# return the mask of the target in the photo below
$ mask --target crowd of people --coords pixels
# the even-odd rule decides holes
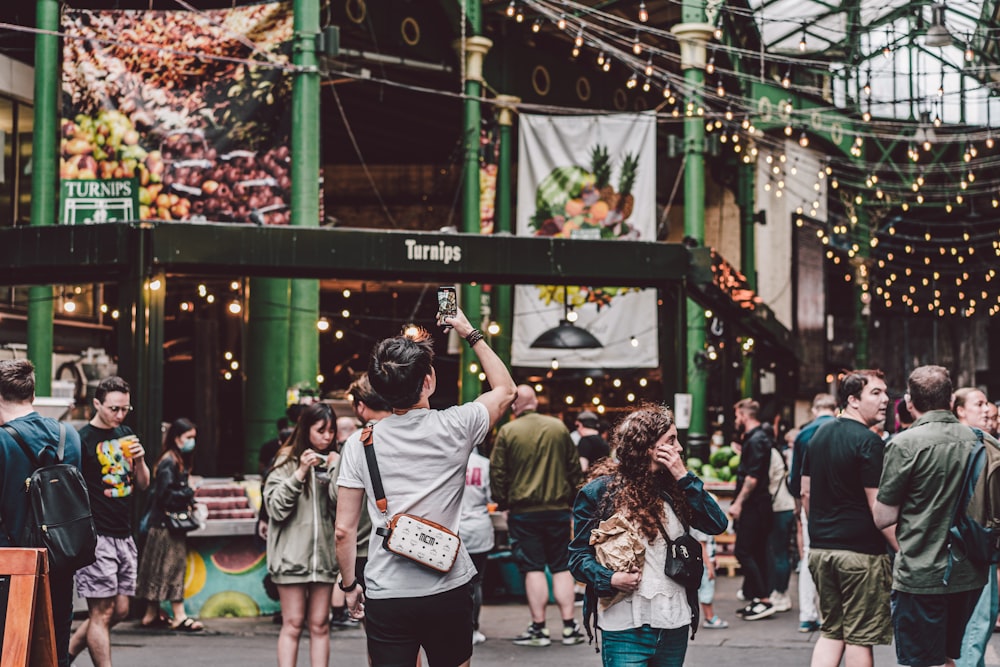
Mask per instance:
[[[430,408],[437,381],[433,341],[426,330],[387,338],[374,347],[368,369],[349,389],[353,415],[337,415],[325,401],[293,406],[276,439],[262,450],[261,536],[266,542],[268,580],[281,604],[278,667],[296,666],[300,641],[307,632],[311,666],[329,664],[331,624],[364,627],[370,664],[446,666],[469,665],[475,645],[488,640],[479,623],[487,556],[495,548],[492,513],[504,512],[512,560],[524,578],[529,624],[512,644],[538,648],[597,640],[603,665],[681,666],[696,630],[729,627],[714,609],[716,536],[732,531],[742,578],[738,616],[751,623],[792,609],[791,573],[797,569],[800,631],[817,632],[812,667],[873,665],[873,646],[893,643],[902,666],[981,665],[1000,605],[996,570],[949,552],[948,530],[969,454],[980,440],[997,448],[997,408],[979,388],[953,388],[946,368],[922,365],[909,375],[905,395],[893,407],[882,372],[858,369],[839,377],[836,393],[815,396],[811,421],[781,438],[751,397],[733,406],[734,444],[740,456],[732,500],[721,503],[687,467],[673,412],[663,405],[644,403],[624,414],[604,440],[598,416],[586,410],[575,415],[573,431],[559,418],[540,414],[534,387],[515,384],[508,369],[460,310],[438,322],[466,340],[486,377],[487,389],[473,402],[444,409]],[[88,488],[97,537],[95,562],[74,572],[51,571],[51,594],[59,665],[65,666],[86,649],[95,667],[111,666],[111,629],[126,617],[135,598],[141,626],[196,634],[206,627],[186,613],[183,593],[187,544],[176,515],[191,511],[195,492],[189,483],[198,429],[184,417],[171,422],[151,471],[141,441],[124,422],[132,410],[130,386],[120,377],[105,378],[95,390],[92,418],[77,434],[33,411],[34,373],[30,360],[0,361],[0,424],[14,428],[44,465],[52,464],[61,437],[65,463],[79,467]],[[0,429],[0,546],[16,546],[25,524],[19,486],[32,467],[7,433]],[[73,582],[88,606],[86,618],[71,632]],[[545,623],[550,591],[563,623],[554,636]],[[136,497],[148,488],[150,497],[139,525],[133,525]],[[582,597],[582,627],[575,613]]]

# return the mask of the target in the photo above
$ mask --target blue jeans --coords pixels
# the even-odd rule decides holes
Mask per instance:
[[[989,569],[988,581],[981,594],[978,602],[966,627],[961,646],[961,657],[955,660],[956,667],[984,667],[985,663],[984,656],[987,645],[993,633],[993,628],[997,617],[998,609],[997,565],[992,565]]]
[[[771,590],[781,593],[787,592],[791,573],[790,550],[791,537],[795,524],[794,510],[773,512],[773,524],[770,537],[770,547],[773,565]]]
[[[689,626],[673,629],[655,629],[646,624],[640,628],[618,631],[601,631],[603,667],[683,667],[688,639]]]

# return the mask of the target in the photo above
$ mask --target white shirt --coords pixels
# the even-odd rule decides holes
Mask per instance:
[[[493,548],[495,540],[494,528],[487,505],[490,501],[490,483],[489,478],[490,460],[474,450],[471,454],[467,465],[459,534],[463,543],[470,554],[478,554],[488,552]]]
[[[399,513],[408,513],[426,518],[458,533],[467,462],[474,446],[483,440],[490,426],[489,414],[485,404],[473,402],[443,410],[417,409],[384,418],[374,426],[374,447],[388,505],[388,518]],[[452,569],[443,575],[385,550],[382,539],[373,529],[365,572],[366,596],[375,599],[428,596],[452,590],[472,579],[476,572],[464,544]],[[351,438],[344,444],[338,487],[365,489],[369,515],[375,528],[386,526],[386,520],[377,507],[361,439]]]
[[[645,559],[639,588],[630,596],[604,609],[598,604],[598,626],[607,631],[617,631],[638,628],[646,625],[658,629],[675,629],[691,624],[691,610],[684,587],[665,575],[664,568],[666,553],[666,542],[659,530],[655,539],[651,544],[643,535],[643,541],[646,545]],[[664,502],[665,529],[672,540],[684,534],[683,525],[668,503]]]

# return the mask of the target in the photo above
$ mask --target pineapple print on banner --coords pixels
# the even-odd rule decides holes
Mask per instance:
[[[517,234],[563,238],[644,241],[655,241],[655,116],[650,113],[591,116],[556,117],[521,114],[520,127]],[[567,367],[657,367],[656,291],[612,286],[572,286],[540,285],[517,287],[515,301],[513,364],[546,368],[554,358]],[[578,314],[577,325],[585,328],[598,338],[604,347],[592,350],[569,350],[531,349],[530,344],[542,332],[557,325],[567,306]]]

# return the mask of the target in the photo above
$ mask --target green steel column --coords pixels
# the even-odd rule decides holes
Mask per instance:
[[[462,57],[463,49],[466,60],[465,68],[464,137],[463,210],[463,232],[480,234],[480,211],[479,158],[481,114],[479,98],[482,91],[482,64],[484,56],[492,45],[492,40],[477,35],[481,30],[481,21],[478,10],[469,12],[473,36],[455,42],[453,46]],[[470,364],[478,358],[464,344],[460,355],[459,394],[460,403],[472,402],[480,393],[481,385],[477,375],[470,371]],[[462,284],[461,289],[461,302],[471,323],[478,328],[482,325],[481,302],[481,290],[478,285]],[[478,5],[478,0],[468,0],[471,5]]]
[[[749,288],[756,291],[757,287],[756,255],[754,214],[755,190],[755,165],[741,163],[739,167],[737,190],[738,205],[740,209],[741,231],[741,271],[746,279]],[[744,356],[742,375],[740,380],[741,398],[754,395],[754,382],[755,373],[754,356]]]
[[[320,124],[319,119],[320,91],[320,78],[316,48],[320,25],[320,0],[294,0],[294,30],[293,63],[302,69],[295,74],[292,97],[291,168],[292,191],[291,196],[291,226],[315,227],[319,225]],[[304,383],[315,387],[319,366],[319,332],[316,325],[319,315],[319,281],[314,279],[293,279],[291,285],[288,386]]]
[[[512,232],[513,203],[512,190],[512,171],[513,135],[512,131],[513,117],[516,106],[521,100],[515,96],[497,95],[497,102],[500,142],[497,175],[495,215],[495,233],[508,234]],[[511,360],[512,322],[512,285],[499,285],[494,287],[494,320],[500,325],[500,333],[493,337],[494,348],[502,360],[510,367]]]
[[[705,80],[706,44],[714,32],[714,26],[706,22],[704,0],[684,0],[682,7],[682,22],[670,30],[677,36],[681,49],[681,66],[684,71],[685,112],[684,135],[685,166],[684,170],[684,225],[685,235],[694,239],[701,245],[704,241],[705,187],[705,168],[704,164],[705,142],[704,118],[698,112],[702,105],[702,88]],[[697,448],[708,439],[707,426],[707,372],[695,362],[695,355],[704,349],[706,340],[705,317],[704,310],[692,300],[687,300],[687,343],[688,393],[692,395],[692,413],[688,436],[688,447]]]
[[[289,385],[288,365],[289,335],[289,319],[290,279],[253,278],[249,281],[248,294],[245,366],[246,370],[244,419],[245,425],[244,471],[256,471],[258,454],[261,444],[276,436],[275,421],[285,415],[285,392]]]
[[[59,83],[59,40],[56,34],[59,29],[59,4],[57,0],[36,0],[36,25],[42,32],[35,35],[34,114],[32,161],[31,225],[52,225],[56,218],[58,101]],[[33,361],[36,371],[36,393],[40,396],[50,396],[52,387],[53,321],[53,286],[30,286],[29,293],[27,328],[28,357]]]

